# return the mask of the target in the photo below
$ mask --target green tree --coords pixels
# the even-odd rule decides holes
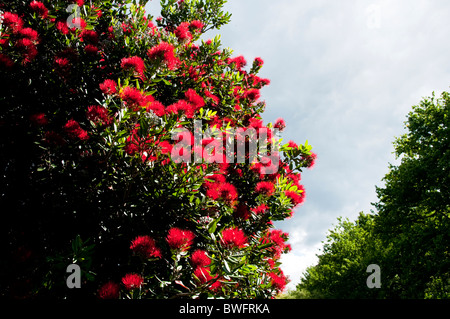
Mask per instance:
[[[317,265],[308,268],[298,288],[299,293],[314,298],[434,298],[450,298],[450,260],[449,256],[450,214],[450,94],[443,91],[441,98],[432,97],[423,99],[409,114],[406,123],[407,133],[395,140],[395,154],[401,161],[398,166],[390,165],[389,171],[384,178],[385,186],[376,188],[379,201],[374,204],[378,212],[372,216],[360,214],[355,224],[340,219],[338,226],[330,232]],[[381,289],[368,289],[365,280],[368,275],[364,270],[371,263],[381,266]]]
[[[431,97],[423,99],[409,114],[406,123],[407,133],[395,140],[395,154],[402,162],[397,166],[391,165],[389,173],[384,177],[385,186],[377,188],[378,201],[375,205],[378,212],[376,223],[376,231],[386,245],[391,244],[393,248],[386,260],[383,271],[389,279],[391,296],[404,298],[449,297],[449,278],[450,260],[449,256],[450,214],[450,97],[448,92],[443,92],[440,98]],[[439,282],[448,288],[446,292],[431,293],[432,287]]]
[[[326,299],[367,298],[378,298],[382,292],[380,289],[369,289],[367,286],[367,277],[371,274],[366,272],[369,265],[379,263],[385,250],[382,246],[380,239],[376,237],[373,231],[374,225],[374,216],[361,213],[354,224],[347,219],[339,218],[337,226],[330,231],[324,244],[322,253],[318,257],[318,261],[317,265],[309,267],[303,275],[301,281],[297,287],[297,292],[304,297],[316,299]],[[381,281],[382,283],[385,275],[381,271]]]
[[[264,60],[257,58],[247,66],[245,58],[221,47],[220,36],[206,41],[200,38],[205,32],[228,23],[231,15],[223,11],[224,0],[161,0],[161,18],[154,19],[144,11],[145,1],[9,0],[0,2],[0,190],[1,224],[0,295],[21,298],[70,298],[76,296],[87,298],[184,298],[189,297],[270,298],[283,289],[287,280],[280,267],[280,255],[289,249],[287,234],[273,228],[273,221],[286,219],[305,197],[303,186],[299,184],[301,168],[312,167],[315,157],[309,145],[281,144],[275,129],[284,127],[284,121],[264,124],[261,116],[266,106],[259,91],[270,82],[258,76]],[[81,289],[68,289],[65,281],[67,265],[77,263],[81,270]],[[249,149],[256,139],[260,142],[258,152],[239,161],[239,143]],[[236,129],[247,134],[231,134]]]

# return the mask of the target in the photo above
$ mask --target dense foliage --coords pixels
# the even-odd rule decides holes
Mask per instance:
[[[259,92],[270,81],[257,76],[264,62],[258,57],[245,69],[247,63],[242,56],[233,56],[230,50],[221,48],[219,37],[205,41],[199,37],[209,29],[219,28],[230,20],[230,15],[222,10],[224,0],[161,1],[162,15],[155,20],[143,10],[146,1],[0,0],[0,159],[2,171],[0,178],[1,235],[0,295],[21,298],[69,298],[74,296],[100,298],[170,298],[185,297],[268,298],[283,290],[287,280],[279,266],[280,255],[289,250],[287,234],[273,228],[272,222],[290,217],[294,208],[303,202],[305,193],[300,181],[301,169],[314,165],[315,156],[310,145],[282,144],[275,134],[285,126],[283,119],[264,125],[261,115],[266,107]],[[245,161],[239,161],[239,144],[232,144],[235,135],[227,133],[239,128],[244,133],[235,137],[249,149],[255,139],[266,142],[254,157],[245,155]],[[73,263],[81,267],[81,288],[68,289],[66,267]]]
[[[379,201],[375,204],[377,211],[374,215],[361,214],[355,224],[340,220],[339,224],[328,236],[317,265],[309,268],[298,287],[298,294],[303,297],[320,298],[407,298],[411,299],[436,298],[450,298],[450,260],[449,256],[450,224],[450,94],[443,92],[441,98],[432,97],[423,99],[409,114],[406,123],[407,133],[395,140],[395,154],[401,161],[399,166],[390,165],[390,170],[384,178],[385,186],[376,188]],[[378,264],[381,270],[381,288],[368,289],[365,278],[370,275],[365,271],[370,264]]]

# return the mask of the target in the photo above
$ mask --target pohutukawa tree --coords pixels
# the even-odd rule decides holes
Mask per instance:
[[[280,268],[279,257],[289,250],[287,233],[274,229],[273,222],[289,218],[306,197],[300,182],[301,169],[313,166],[316,157],[309,145],[282,144],[278,134],[286,125],[282,119],[265,125],[261,117],[265,107],[259,91],[270,82],[257,75],[264,63],[257,57],[248,67],[244,58],[222,48],[218,37],[207,41],[200,38],[208,30],[221,27],[231,19],[222,9],[225,0],[163,0],[161,16],[155,20],[144,12],[145,1],[50,0],[36,1],[0,0],[0,75],[1,81],[0,136],[2,236],[1,295],[14,297],[171,298],[188,297],[271,298],[285,287],[287,279]],[[67,287],[67,266],[74,263],[81,268],[81,289]]]

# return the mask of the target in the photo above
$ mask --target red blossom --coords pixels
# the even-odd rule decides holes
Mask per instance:
[[[252,212],[256,214],[256,215],[260,215],[265,213],[269,208],[267,205],[263,204],[260,205],[252,209]]]
[[[102,92],[107,95],[112,95],[116,93],[117,93],[117,84],[114,80],[108,79],[107,79],[99,85]]]
[[[157,101],[152,101],[154,102],[150,102],[147,107],[147,111],[153,111],[154,114],[160,117],[164,116],[166,113],[165,107],[161,102]]]
[[[118,299],[119,297],[120,288],[119,285],[111,281],[110,281],[101,286],[98,291],[98,297],[101,299]]]
[[[138,274],[130,273],[131,274],[126,274],[122,279],[122,283],[124,284],[126,289],[129,290],[137,289],[141,287],[144,281],[144,278]]]
[[[93,30],[83,30],[81,34],[80,35],[80,39],[84,42],[85,42],[96,45],[99,41],[99,37],[97,33]]]
[[[191,263],[193,267],[203,267],[208,266],[211,262],[210,258],[208,257],[206,252],[202,250],[196,250],[191,256]]]
[[[193,20],[195,21],[191,21],[190,26],[191,28],[195,29],[195,32],[200,33],[202,30],[204,26],[204,24],[199,20]]]
[[[61,33],[65,35],[69,34],[69,29],[66,22],[62,21],[57,21],[56,23],[56,27]]]
[[[221,239],[221,244],[226,247],[229,248],[234,248],[232,247],[240,248],[244,248],[247,243],[247,238],[242,230],[237,228],[228,228],[223,231],[222,230]]]
[[[80,127],[79,123],[72,119],[65,124],[64,129],[65,131],[71,139],[78,139],[83,141],[89,139],[89,136],[87,132]]]
[[[130,87],[124,87],[120,93],[121,100],[122,99],[128,106],[129,107],[135,107],[139,106],[144,102],[144,98],[140,90]]]
[[[183,22],[176,28],[174,32],[177,37],[180,41],[189,40],[193,39],[192,38],[192,34],[189,32],[189,28],[190,24],[187,22]]]
[[[154,60],[161,59],[167,66],[170,70],[172,70],[181,62],[175,57],[174,50],[174,46],[166,42],[161,42],[156,46],[150,49],[149,49],[147,53],[150,59]]]
[[[192,89],[188,89],[185,93],[186,100],[190,103],[197,109],[198,109],[202,108],[205,104],[204,99],[199,95]]]
[[[48,120],[46,117],[45,113],[38,113],[30,116],[30,119],[33,124],[39,126],[44,126],[48,124]]]
[[[33,42],[37,42],[38,40],[38,33],[37,31],[32,29],[33,28],[24,28],[19,31],[20,35],[27,39],[28,39]]]
[[[233,65],[234,63],[235,68],[239,70],[240,69],[245,66],[246,66],[247,63],[244,57],[243,56],[239,56],[234,58],[229,58],[227,62],[229,65]]]
[[[10,69],[14,66],[14,62],[7,56],[1,53],[0,54],[0,67],[4,67],[6,69]]]
[[[290,147],[296,149],[298,148],[298,145],[293,141],[291,139],[288,143],[288,147]]]
[[[285,119],[279,118],[275,121],[275,122],[273,127],[279,130],[279,131],[283,131],[286,126],[286,124],[284,120]]]
[[[156,244],[154,239],[149,236],[137,236],[132,242],[130,248],[133,252],[146,258],[156,257],[161,258],[162,254],[159,248],[156,247]]]
[[[188,230],[183,230],[175,227],[170,229],[166,238],[166,240],[169,245],[172,249],[184,251],[188,250],[193,243],[195,236],[192,232]]]
[[[87,119],[97,124],[103,124],[107,125],[111,124],[112,120],[109,116],[108,111],[105,107],[98,105],[92,105],[94,106],[89,106],[87,112]]]
[[[141,76],[144,74],[145,70],[145,65],[143,59],[137,56],[133,56],[128,58],[123,58],[121,61],[121,68],[125,70],[131,70]]]
[[[270,182],[262,181],[257,184],[255,188],[255,192],[259,194],[263,194],[270,197],[271,196],[272,196],[275,190],[274,184]]]
[[[95,45],[89,44],[84,48],[84,51],[89,54],[94,55],[98,53],[99,49]]]
[[[289,198],[294,206],[298,206],[299,205],[303,202],[305,198],[304,193],[305,195],[304,191],[300,196],[297,192],[293,191],[285,191],[285,195]]]
[[[13,33],[18,33],[23,27],[23,20],[16,14],[9,12],[5,12],[3,15],[3,19],[2,23],[11,29],[12,29]]]
[[[269,278],[270,276],[272,286],[278,291],[281,292],[285,289],[287,283],[287,279],[281,271],[280,269],[280,273],[279,275],[274,272],[269,273]]]
[[[250,89],[244,93],[244,97],[249,99],[251,101],[255,101],[259,99],[260,97],[260,91],[257,89]]]

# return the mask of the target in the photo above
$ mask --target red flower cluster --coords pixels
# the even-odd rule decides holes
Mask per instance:
[[[133,56],[128,58],[123,58],[121,61],[121,65],[122,69],[127,70],[132,70],[136,74],[139,76],[143,76],[145,71],[145,67],[144,60],[141,58],[137,56]]]
[[[44,19],[47,18],[48,14],[48,10],[42,2],[38,1],[32,1],[30,4],[30,8]]]
[[[171,70],[175,69],[176,67],[180,62],[175,56],[174,51],[175,50],[174,46],[166,42],[161,42],[156,46],[148,50],[147,54],[150,59],[155,60],[162,60],[165,65]]]
[[[155,257],[160,258],[162,257],[162,254],[159,248],[156,247],[156,244],[154,239],[149,236],[137,236],[131,243],[130,249],[135,253],[144,257],[147,258]]]
[[[79,123],[72,119],[65,124],[64,129],[70,138],[75,140],[78,139],[84,141],[89,139],[89,136],[87,132],[80,127]]]
[[[260,182],[256,185],[255,192],[259,194],[263,194],[269,197],[272,196],[275,190],[275,187],[273,183],[265,181],[261,181],[263,182]]]
[[[195,237],[194,233],[188,230],[184,230],[177,228],[171,228],[168,233],[166,240],[169,245],[171,249],[177,250],[184,251],[188,250],[193,243],[193,241]]]
[[[131,290],[141,288],[142,285],[144,281],[144,278],[141,276],[137,274],[133,273],[129,274],[127,274],[122,278],[122,282],[127,290]]]
[[[226,247],[229,248],[243,248],[248,242],[247,243],[247,238],[242,230],[237,228],[228,228],[224,230],[223,229],[221,236],[221,244]]]
[[[93,105],[88,107],[87,114],[87,119],[93,122],[98,125],[108,125],[112,123],[112,119],[109,117],[108,110],[102,106],[97,105]]]
[[[98,291],[98,297],[101,299],[118,299],[119,297],[120,289],[119,285],[111,281],[110,281],[101,286]]]
[[[211,262],[210,258],[208,257],[206,252],[202,250],[196,250],[191,256],[191,263],[193,267],[204,267],[208,266]]]
[[[43,113],[38,113],[30,116],[30,120],[34,125],[39,126],[44,126],[48,124],[48,120],[45,114]]]
[[[269,273],[269,275],[271,279],[271,283],[273,287],[280,292],[281,292],[285,289],[287,282],[287,278],[280,269],[280,274],[277,274],[274,272]]]
[[[305,196],[304,189],[303,192],[300,194],[294,191],[286,191],[284,192],[285,194],[291,201],[294,206],[295,207],[304,202]]]
[[[99,85],[102,92],[106,95],[112,95],[116,93],[117,93],[117,84],[114,80],[108,79],[107,79]]]
[[[261,238],[261,243],[264,244],[270,243],[274,245],[270,247],[269,246],[268,250],[271,251],[273,259],[278,260],[281,256],[282,253],[290,251],[291,247],[291,246],[285,243],[286,242],[288,238],[288,234],[283,232],[280,230],[271,230],[267,232],[265,236]]]
[[[274,128],[278,129],[280,132],[284,130],[286,126],[286,124],[284,120],[285,119],[279,118],[275,121],[274,126]]]

